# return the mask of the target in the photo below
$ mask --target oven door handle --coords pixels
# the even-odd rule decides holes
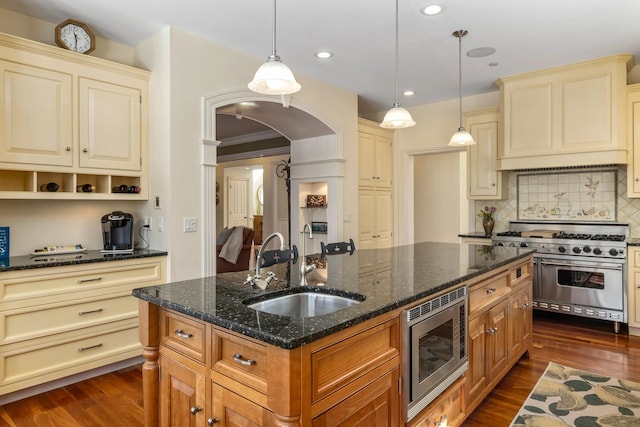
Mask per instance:
[[[557,263],[544,260],[540,262],[544,266],[557,266],[571,268],[581,268],[598,269],[615,270],[622,271],[623,267],[622,264],[617,264],[595,265],[589,265],[573,263]]]

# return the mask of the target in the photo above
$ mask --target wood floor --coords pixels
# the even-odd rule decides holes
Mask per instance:
[[[462,427],[507,427],[550,361],[580,369],[640,382],[640,337],[628,337],[624,325],[620,334],[614,334],[612,323],[545,313],[535,312],[533,335],[534,349],[529,359],[521,359],[504,379],[465,422]],[[139,369],[131,369],[98,377],[0,407],[0,427],[68,427],[119,426],[128,427],[143,426],[141,373]]]

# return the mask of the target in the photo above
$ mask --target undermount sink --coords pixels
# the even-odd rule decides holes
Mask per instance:
[[[307,291],[279,296],[271,298],[261,301],[247,304],[248,307],[257,311],[295,318],[304,318],[325,315],[359,304],[365,297],[357,294],[352,298],[337,295]]]

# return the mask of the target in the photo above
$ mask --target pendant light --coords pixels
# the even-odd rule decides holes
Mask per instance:
[[[410,127],[416,124],[413,120],[409,112],[404,108],[400,106],[398,99],[398,64],[399,60],[398,37],[398,0],[395,1],[395,17],[396,21],[395,34],[395,101],[391,109],[386,114],[380,126],[384,128],[397,129]]]
[[[292,72],[281,60],[276,51],[276,0],[273,0],[273,18],[272,41],[272,52],[265,63],[262,64],[256,72],[252,81],[248,84],[248,88],[253,91],[258,93],[270,95],[285,95],[292,94],[301,90],[301,85],[296,81]]]
[[[459,127],[458,129],[451,138],[448,144],[450,146],[457,146],[455,147],[474,145],[476,143],[470,133],[466,131],[463,126],[462,111],[462,70],[461,59],[462,55],[461,42],[462,38],[468,34],[468,30],[459,30],[453,32],[452,35],[458,38],[459,50]]]

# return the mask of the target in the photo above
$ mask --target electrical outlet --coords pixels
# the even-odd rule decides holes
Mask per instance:
[[[152,217],[146,216],[143,219],[143,225],[146,226],[151,231],[153,230],[152,221]]]
[[[159,209],[161,208],[161,204],[160,195],[154,195],[153,201],[154,203],[154,209]]]
[[[157,231],[162,232],[164,227],[163,224],[163,218],[164,217],[160,216],[156,218],[156,223]]]
[[[187,218],[184,218],[184,232],[196,232],[197,221],[195,217],[191,217]]]

